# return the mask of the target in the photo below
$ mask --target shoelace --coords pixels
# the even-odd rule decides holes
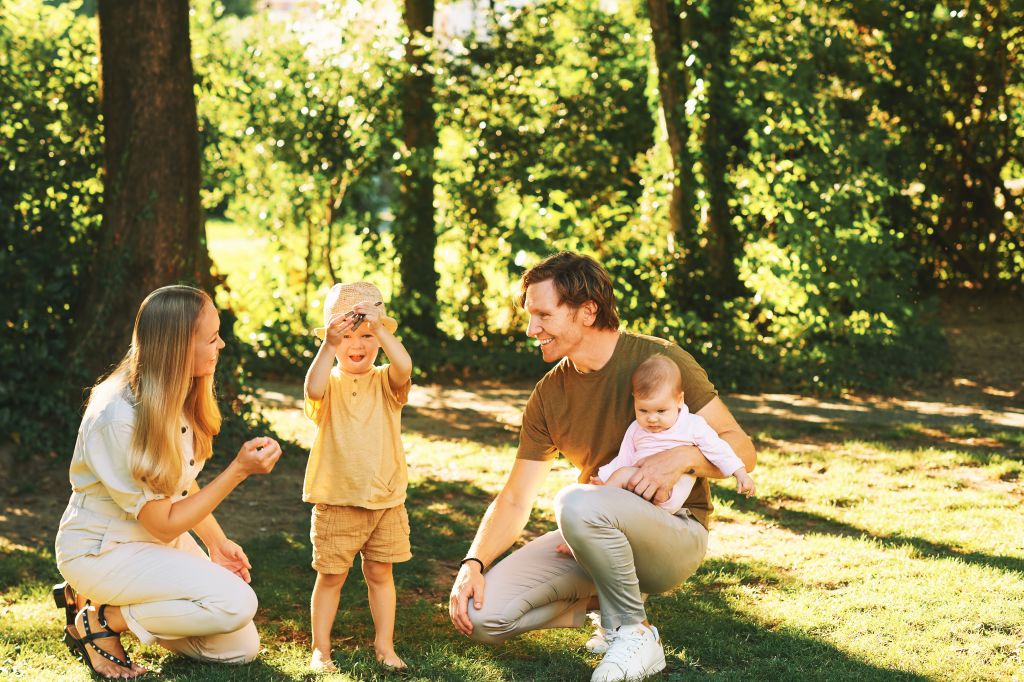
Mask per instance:
[[[606,639],[609,643],[609,647],[607,652],[602,660],[602,664],[609,663],[620,665],[628,661],[636,652],[642,644],[643,640],[643,635],[639,633],[633,634],[634,633],[626,634],[611,630],[606,630]]]

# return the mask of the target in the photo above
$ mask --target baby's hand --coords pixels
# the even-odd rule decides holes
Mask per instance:
[[[752,496],[756,493],[756,489],[754,481],[746,471],[741,469],[733,474],[737,481],[737,492],[745,495],[748,497]]]
[[[561,543],[556,546],[556,552],[567,555],[574,558],[571,548],[565,543]]]
[[[603,481],[599,478],[596,476],[592,476],[588,482],[591,485],[605,485],[604,481]]]

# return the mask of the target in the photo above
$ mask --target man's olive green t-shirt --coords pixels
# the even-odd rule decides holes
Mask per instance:
[[[685,404],[695,414],[718,395],[706,373],[691,355],[667,340],[621,331],[611,359],[601,369],[587,373],[580,373],[568,358],[564,358],[539,381],[529,399],[524,412],[517,458],[538,461],[554,459],[559,451],[580,471],[578,481],[585,482],[617,454],[624,434],[635,417],[631,385],[632,374],[638,365],[652,355],[661,353],[675,361],[681,370]],[[698,478],[690,495],[684,505],[705,528],[712,508],[708,483],[705,478]]]

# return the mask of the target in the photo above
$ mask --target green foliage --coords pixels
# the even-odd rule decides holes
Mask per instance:
[[[437,231],[436,266],[440,341],[406,335],[421,376],[536,373],[539,369],[513,300],[515,282],[526,267],[563,247],[592,253],[614,274],[623,322],[633,330],[674,338],[697,355],[721,387],[827,390],[882,386],[940,365],[944,351],[929,295],[945,285],[1014,288],[1024,276],[1020,199],[1006,183],[1024,175],[1024,71],[1018,69],[1024,37],[1003,3],[922,8],[912,3],[700,2],[688,4],[679,54],[691,87],[685,109],[694,177],[693,234],[672,234],[667,213],[674,180],[652,62],[650,24],[642,2],[607,11],[591,0],[548,0],[484,16],[481,34],[427,41],[422,46],[434,84],[436,128],[434,216]],[[371,280],[397,312],[415,305],[399,272],[394,237],[403,178],[417,161],[403,145],[400,98],[407,68],[400,15],[329,2],[290,22],[277,21],[243,2],[194,4],[191,34],[204,158],[203,205],[215,217],[210,242],[224,282],[218,303],[238,311],[237,331],[252,371],[292,376],[304,371],[315,348],[309,329],[321,324],[323,294],[334,281]],[[81,6],[15,2],[0,16],[0,230],[4,231],[0,275],[13,286],[0,302],[4,325],[0,362],[0,430],[53,449],[64,430],[38,426],[70,423],[81,397],[67,393],[91,382],[66,363],[101,212],[102,148],[95,18]],[[734,277],[727,282],[711,267],[724,234]]]
[[[642,192],[644,154],[652,144],[654,130],[645,91],[648,67],[643,27],[636,18],[605,13],[593,5],[558,0],[528,6],[491,24],[489,37],[478,37],[438,55],[441,144],[438,174],[441,187],[440,261],[442,266],[439,299],[446,303],[441,327],[454,337],[485,341],[496,335],[521,334],[521,323],[511,303],[511,284],[537,255],[550,253],[553,246],[594,251],[607,265],[613,265],[617,255],[643,239],[628,225]]]
[[[15,443],[30,443],[36,449],[58,449],[74,442],[73,428],[63,431],[54,425],[73,422],[82,397],[73,389],[89,382],[66,362],[78,304],[101,211],[102,136],[99,127],[96,26],[86,18],[76,17],[71,6],[53,7],[26,2],[8,3],[0,20],[0,152],[0,278],[5,283],[0,302],[3,342],[0,346],[0,432],[9,434]]]
[[[389,168],[397,109],[393,84],[401,46],[399,36],[373,30],[371,13],[365,13],[330,38],[310,41],[309,27],[257,19],[241,22],[201,6],[193,15],[193,46],[199,92],[198,108],[204,145],[204,204],[247,226],[249,238],[264,240],[267,248],[227,280],[228,303],[242,311],[240,332],[251,344],[253,370],[294,374],[311,358],[309,329],[320,324],[322,295],[334,281],[373,280],[389,298],[392,293],[390,203],[393,183],[384,171]],[[327,6],[311,22],[318,26],[335,26],[349,18],[340,7]]]

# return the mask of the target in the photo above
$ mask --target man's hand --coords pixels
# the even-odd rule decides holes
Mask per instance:
[[[483,607],[485,580],[477,563],[471,561],[462,565],[456,579],[451,592],[449,605],[450,619],[458,631],[467,636],[472,633],[473,627],[468,614],[468,603],[472,599],[475,607],[479,609]]]
[[[684,474],[693,473],[695,465],[704,459],[699,449],[695,446],[679,446],[641,459],[636,465],[637,471],[630,479],[624,488],[656,504],[660,504],[668,500],[671,495],[673,487]]]
[[[226,539],[218,545],[210,548],[209,556],[212,562],[225,568],[238,576],[247,583],[251,582],[250,572],[251,564],[240,546],[231,540]]]

